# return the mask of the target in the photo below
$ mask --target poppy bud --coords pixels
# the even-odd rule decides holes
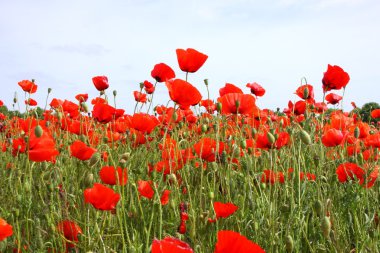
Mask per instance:
[[[96,164],[100,161],[100,155],[98,153],[94,153],[91,158],[90,157],[89,164],[90,166],[94,166]]]
[[[206,133],[208,129],[207,125],[205,124],[203,124],[201,128],[203,133]]]
[[[292,238],[289,234],[286,238],[286,251],[289,253],[291,253],[292,252],[294,247],[294,243]]]
[[[93,183],[94,179],[94,175],[92,173],[88,173],[86,176],[85,181],[85,185],[87,186],[91,186]]]
[[[222,103],[218,102],[217,101],[216,106],[218,112],[219,114],[222,110]]]
[[[117,91],[115,90],[113,90],[113,96],[117,97],[115,96],[117,96]]]
[[[257,133],[257,130],[254,128],[252,128],[251,132],[254,137]]]
[[[302,142],[306,144],[306,145],[310,145],[312,143],[310,135],[305,130],[301,130],[300,135]]]
[[[355,138],[359,138],[360,134],[360,130],[359,127],[356,127],[354,131],[354,136]]]
[[[62,113],[61,112],[57,112],[57,116],[58,120],[61,120],[62,118]]]
[[[209,194],[210,199],[214,199],[214,192],[210,191]]]
[[[89,109],[86,103],[84,102],[82,102],[81,105],[82,109],[83,107],[84,112],[88,113],[89,111]]]
[[[39,125],[37,125],[34,130],[34,132],[36,136],[36,137],[40,138],[42,136],[43,132],[43,130],[41,126]]]
[[[175,121],[177,121],[178,117],[177,113],[175,111],[172,116],[172,119]]]
[[[208,85],[208,79],[204,79],[204,82],[207,87]]]
[[[52,90],[52,88],[48,88],[48,94],[50,94]]]
[[[306,86],[303,91],[303,99],[307,99],[309,96],[309,90]]]
[[[321,227],[324,237],[327,239],[329,238],[331,230],[331,222],[329,217],[325,216],[322,220]]]
[[[321,201],[317,200],[314,204],[314,210],[317,214],[318,216],[322,216],[323,212],[323,207]]]
[[[270,144],[273,144],[275,141],[275,137],[273,135],[273,133],[272,135],[269,131],[267,134],[267,138]]]

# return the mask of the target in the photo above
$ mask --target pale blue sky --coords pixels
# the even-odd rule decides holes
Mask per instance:
[[[360,106],[367,101],[380,102],[379,82],[380,78],[380,32],[380,1],[360,0],[285,0],[257,1],[231,0],[194,1],[170,0],[142,0],[138,1],[124,0],[103,1],[97,0],[14,0],[10,1],[0,0],[0,54],[1,98],[9,108],[16,90],[21,101],[24,95],[16,82],[34,77],[40,88],[35,97],[43,107],[48,87],[53,89],[51,97],[74,100],[74,96],[79,93],[89,93],[90,97],[98,95],[90,79],[98,74],[108,76],[110,85],[109,94],[114,90],[118,91],[117,105],[130,113],[134,108],[133,90],[138,90],[140,81],[151,80],[150,72],[155,64],[163,62],[171,66],[179,78],[185,77],[178,67],[175,49],[192,47],[210,56],[204,65],[197,73],[189,75],[189,81],[200,89],[203,96],[207,96],[202,79],[209,78],[211,98],[216,98],[219,90],[226,82],[233,83],[247,92],[246,82],[259,82],[268,92],[256,103],[262,108],[286,108],[288,100],[297,99],[293,94],[303,76],[315,87],[317,100],[322,100],[321,80],[328,64],[339,65],[350,74],[351,80],[347,87],[344,108],[350,110],[349,102],[354,101]],[[162,84],[157,87],[156,102],[164,103],[168,101],[167,88]]]

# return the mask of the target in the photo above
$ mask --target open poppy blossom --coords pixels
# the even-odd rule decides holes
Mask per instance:
[[[78,94],[74,97],[79,101],[77,102],[83,103],[81,102],[86,102],[88,99],[88,94]]]
[[[146,80],[143,83],[144,87],[144,91],[145,90],[147,94],[151,94],[154,93],[155,89],[154,85],[150,82]]]
[[[202,96],[196,87],[185,81],[180,79],[173,79],[166,82],[166,85],[168,89],[170,97],[172,100],[181,106],[181,108],[186,108],[186,110],[189,106],[193,106],[196,105],[201,101],[202,97]]]
[[[158,63],[160,64],[156,64],[151,72],[151,76],[158,82],[165,82],[171,79],[175,78],[175,74],[171,67],[170,67],[164,63]]]
[[[18,83],[18,84],[22,89],[24,91],[31,94],[36,92],[38,87],[34,82],[27,80],[23,80],[19,82]]]
[[[95,87],[98,91],[102,91],[106,90],[109,86],[108,82],[108,78],[105,76],[96,76],[92,78],[93,83]]]
[[[380,117],[380,109],[374,109],[376,110],[372,110],[371,113],[371,117],[375,119],[379,119]]]
[[[79,242],[78,235],[83,234],[82,230],[75,222],[68,220],[64,220],[60,222],[59,222],[57,226],[57,229],[65,238],[66,239],[73,242]]]
[[[59,154],[59,151],[55,149],[55,144],[54,139],[46,132],[48,131],[43,131],[42,135],[39,137],[37,137],[34,130],[31,134],[29,141],[29,145],[28,156],[29,160],[36,162],[41,162],[46,161],[55,163],[56,158]]]
[[[327,70],[324,74],[324,76],[322,80],[323,86],[323,90],[326,92],[332,90],[338,90],[342,88],[345,88],[348,83],[350,79],[349,75],[340,67],[335,65],[333,66],[329,64],[328,63],[328,68]]]
[[[37,106],[37,101],[31,98],[30,98],[26,100],[25,99],[25,104],[31,106]]]
[[[145,103],[147,102],[147,95],[138,91],[134,91],[133,94],[136,102]]]
[[[234,93],[228,93],[218,98],[218,103],[219,101],[222,105],[222,113],[225,114],[244,114],[248,115],[252,114],[255,110],[256,106],[255,103],[255,99],[252,95],[248,94]]]
[[[258,245],[249,240],[244,236],[236,232],[227,230],[223,230],[218,232],[217,238],[217,242],[215,246],[215,250],[214,253],[265,253],[265,251]]]
[[[255,96],[260,96],[260,97],[264,95],[266,91],[265,90],[262,86],[255,82],[253,83],[249,83],[245,86],[249,88],[250,88],[252,94],[257,95]]]
[[[126,168],[122,169],[123,168],[119,167],[116,168],[112,166],[103,166],[99,173],[100,179],[101,179],[103,183],[110,185],[117,185],[115,184],[122,185],[126,185],[126,184],[128,180],[128,173]]]
[[[0,218],[0,242],[4,240],[8,237],[12,235],[13,234],[13,230],[12,226],[7,223],[4,219]]]
[[[131,121],[131,127],[145,134],[150,134],[155,128],[159,123],[158,119],[155,116],[144,113],[136,113],[132,116]]]
[[[101,123],[108,123],[117,118],[115,118],[116,109],[113,107],[107,104],[102,103],[98,103],[94,105],[92,113],[94,119]]]
[[[110,188],[98,183],[95,183],[92,188],[85,189],[84,192],[85,203],[89,203],[95,208],[99,210],[115,210],[117,204],[120,199],[120,195]]]
[[[298,87],[295,93],[298,96],[302,99],[306,100],[310,99],[314,99],[314,95],[313,86],[309,84],[304,84],[306,85],[300,85],[302,86]]]
[[[79,140],[77,140],[70,145],[70,150],[71,156],[75,157],[81,160],[89,160],[97,150],[86,145],[86,144]]]
[[[217,155],[221,155],[224,149],[224,143],[222,142],[218,142],[215,140],[211,138],[205,137],[198,141],[194,146],[195,151],[198,156],[199,157],[204,160],[209,162],[213,162],[217,160],[216,159]],[[216,151],[217,146],[218,144],[219,149],[217,153]]]
[[[334,105],[338,103],[342,100],[343,97],[338,95],[334,93],[329,93],[325,98],[329,105],[330,104]]]
[[[185,242],[184,242],[179,239],[171,237],[165,237],[164,239],[160,240],[154,239],[152,245],[152,249],[151,253],[193,253],[193,251],[189,245]]]
[[[331,128],[324,132],[323,136],[322,137],[322,143],[327,147],[332,147],[340,145],[343,141],[344,139],[344,135],[341,131],[334,128]]]
[[[163,191],[160,199],[161,205],[167,205],[169,203],[169,199],[171,191],[166,189],[166,190]]]
[[[190,48],[189,48],[185,50],[183,49],[177,49],[176,51],[178,63],[182,71],[187,72],[193,73],[197,71],[201,67],[202,67],[206,60],[207,60],[208,56],[202,53],[201,53],[194,49]]]
[[[238,209],[238,206],[234,205],[236,204],[230,203],[214,202],[213,205],[216,217],[215,219],[209,219],[209,222],[214,222],[219,219],[222,218],[226,218],[230,216],[235,213]]]
[[[219,93],[220,97],[221,97],[229,93],[239,93],[243,94],[243,91],[238,87],[230,83],[226,83],[225,86],[219,89]]]
[[[342,183],[347,182],[349,178],[350,179],[354,180],[357,179],[359,180],[359,184],[363,184],[364,181],[365,171],[355,163],[346,162],[346,163],[341,164],[337,167],[336,171],[337,177],[338,175],[338,180]]]
[[[151,181],[138,180],[138,190],[140,194],[140,196],[142,196],[149,199],[152,199],[154,195],[154,190],[152,186],[153,182]]]

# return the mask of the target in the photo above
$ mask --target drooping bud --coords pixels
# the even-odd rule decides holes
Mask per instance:
[[[222,109],[222,103],[218,102],[217,101],[216,106],[218,113],[221,113]]]
[[[144,87],[144,83],[142,82],[141,82],[139,83],[140,87],[141,91]]]
[[[273,134],[269,132],[267,134],[267,138],[270,144],[273,144],[275,142],[275,138]]]
[[[355,138],[359,138],[360,134],[360,130],[359,127],[356,127],[354,131],[354,136]]]
[[[293,239],[289,234],[286,238],[286,251],[289,253],[293,252],[294,244]]]
[[[303,91],[303,99],[307,99],[309,96],[309,90],[306,86]]]
[[[309,145],[312,143],[311,138],[309,134],[309,133],[302,129],[300,133],[300,137],[301,139],[304,144]]]
[[[328,239],[329,239],[330,234],[331,230],[331,222],[329,217],[325,216],[322,220],[321,226],[322,232],[325,238]]]
[[[34,130],[34,132],[36,136],[36,137],[40,138],[43,134],[43,130],[41,126],[39,125],[37,125]]]

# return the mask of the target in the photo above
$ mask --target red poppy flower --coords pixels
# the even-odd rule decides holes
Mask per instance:
[[[100,97],[97,97],[91,100],[91,104],[94,105],[101,103],[102,104],[108,104],[107,100],[104,99]]]
[[[338,177],[338,180],[342,183],[346,182],[349,178],[353,180],[356,178],[357,179],[359,179],[359,183],[361,184],[364,182],[364,178],[365,172],[362,168],[357,165],[358,164],[353,163],[345,162],[347,163],[340,164],[336,170],[336,173]]]
[[[247,87],[251,89],[251,93],[257,96],[262,96],[264,95],[266,91],[265,90],[262,86],[255,82],[253,83],[247,83],[246,87]]]
[[[314,99],[314,95],[313,86],[309,84],[305,84],[297,88],[296,92],[294,93],[297,95],[302,99],[306,100],[310,99]]]
[[[380,132],[373,134],[366,137],[364,142],[365,146],[370,147],[376,148],[380,148]]]
[[[12,226],[7,223],[4,219],[0,218],[0,242],[2,241],[13,234],[13,230]]]
[[[152,249],[151,253],[193,253],[193,251],[190,246],[186,243],[176,238],[171,237],[167,237],[162,240],[160,240],[154,239],[152,245]]]
[[[334,90],[338,90],[342,88],[345,88],[348,83],[350,79],[349,75],[340,67],[335,65],[333,66],[329,64],[328,63],[328,68],[326,72],[325,71],[324,76],[322,80],[323,85],[323,89],[326,93],[326,91]]]
[[[179,66],[182,71],[187,72],[193,73],[197,71],[204,64],[208,57],[208,56],[202,53],[201,53],[194,49],[190,48],[189,48],[185,50],[183,49],[177,49],[176,52]]]
[[[276,172],[272,170],[264,170],[261,178],[261,182],[264,183],[269,183],[273,185],[276,182],[284,183],[285,182],[285,178],[283,172]]]
[[[1,99],[0,102],[0,107],[4,105],[3,101]]]
[[[158,63],[160,64],[156,64],[151,72],[151,76],[158,82],[165,82],[173,78],[175,78],[175,74],[173,70],[169,66],[164,63]]]
[[[97,183],[95,183],[92,188],[85,189],[84,192],[85,203],[89,203],[99,210],[115,210],[117,204],[120,199],[120,194],[117,193],[113,190],[101,184]]]
[[[37,101],[33,100],[35,99],[30,98],[27,100],[25,100],[25,104],[31,106],[37,106]]]
[[[173,79],[166,82],[166,85],[169,91],[170,98],[175,102],[181,106],[181,108],[187,108],[190,106],[196,105],[201,101],[202,97],[202,96],[196,87],[185,81],[180,79]]]
[[[93,118],[97,120],[98,122],[103,123],[108,123],[114,119],[115,119],[115,117],[116,109],[108,104],[98,103],[94,105],[92,113]]]
[[[216,109],[216,106],[212,100],[208,99],[204,100],[201,100],[200,105],[204,107],[207,111],[207,112],[212,114]]]
[[[144,113],[136,113],[132,116],[131,121],[131,127],[143,133],[150,134],[159,123],[158,119],[155,116]]]
[[[90,159],[97,150],[93,148],[87,146],[86,144],[79,140],[76,140],[75,142],[71,144],[70,148],[71,156],[73,156],[81,160],[86,160]]]
[[[327,147],[332,147],[340,145],[343,141],[344,137],[343,132],[334,128],[333,128],[326,130],[322,137],[322,143]]]
[[[225,230],[227,231],[219,231],[217,237],[218,237],[214,253],[265,253],[265,251],[258,245],[249,240],[244,236],[243,236],[236,232]]]
[[[83,233],[80,227],[75,222],[68,220],[64,220],[60,222],[59,222],[57,226],[57,230],[62,234],[63,234],[66,239],[70,241],[77,242],[79,241],[78,236],[79,234],[83,234]]]
[[[372,111],[371,112],[371,117],[375,119],[379,119],[380,117],[380,109],[376,109]]]
[[[103,166],[99,173],[101,179],[103,183],[110,185],[115,185],[117,184],[122,185],[126,185],[126,184],[128,180],[128,173],[126,168],[122,169],[121,167],[114,168],[113,166]]]
[[[147,94],[151,94],[154,93],[155,89],[154,85],[150,82],[146,80],[143,82],[144,86],[144,90],[145,90]]]
[[[219,148],[218,153],[220,155],[221,155],[224,149],[224,144],[223,142],[219,142],[219,144],[216,140],[209,138],[206,137],[201,139],[195,144],[194,143],[194,148],[197,155],[202,159],[210,162],[214,162],[216,159],[216,152],[217,144]]]
[[[169,203],[169,199],[171,191],[166,189],[167,190],[164,190],[162,194],[160,199],[161,205],[165,205]]]
[[[62,102],[64,101],[59,99],[53,98],[49,105],[53,108],[56,109],[57,109],[61,108],[64,102]]]
[[[238,206],[237,206],[232,203],[226,203],[218,202],[214,202],[213,205],[215,212],[216,216],[215,220],[209,220],[212,221],[210,222],[215,221],[220,218],[226,218],[230,216],[235,213],[238,209]]]
[[[74,97],[79,101],[77,102],[83,103],[81,102],[86,102],[88,99],[88,94],[78,94]]]
[[[369,176],[369,180],[367,177],[367,183],[365,187],[368,188],[369,188],[373,187],[375,183],[379,177],[379,168],[377,165],[372,171]]]
[[[218,98],[218,103],[219,101],[222,105],[222,113],[225,114],[244,114],[248,115],[252,114],[255,110],[256,106],[255,103],[255,99],[252,95],[248,94],[234,93],[228,93]]]
[[[92,80],[95,87],[98,91],[102,91],[106,90],[109,86],[108,82],[108,78],[105,76],[95,76],[97,77],[93,77]]]
[[[341,101],[343,97],[333,93],[331,93],[327,95],[326,96],[325,98],[329,105],[330,104],[336,105],[335,104],[339,103],[339,101]]]
[[[224,96],[225,94],[232,93],[239,93],[243,94],[243,91],[238,87],[232,84],[228,83],[226,83],[224,87],[220,88],[219,91],[220,97]]]
[[[29,147],[28,156],[29,160],[36,162],[42,162],[44,161],[55,162],[56,158],[56,157],[59,153],[59,151],[55,149],[55,143],[53,138],[48,134],[46,130],[44,130],[42,135],[41,137],[37,137],[34,132],[35,131],[32,132],[29,141]]]
[[[154,190],[152,186],[153,182],[151,181],[138,180],[138,190],[141,196],[146,197],[144,198],[152,199],[154,195]]]
[[[23,89],[23,91],[27,92],[31,94],[36,92],[38,87],[34,82],[28,80],[24,80],[19,82],[18,81],[18,85]]]
[[[133,94],[136,102],[146,103],[147,101],[147,95],[138,91],[134,91]]]
[[[278,133],[278,136],[276,140],[274,140],[274,143],[271,143],[271,140],[269,140],[268,135],[268,131],[264,131],[262,134],[258,134],[257,137],[256,144],[256,148],[265,149],[269,149],[274,148],[279,149],[288,144],[290,139],[290,135],[286,132],[282,132]]]

